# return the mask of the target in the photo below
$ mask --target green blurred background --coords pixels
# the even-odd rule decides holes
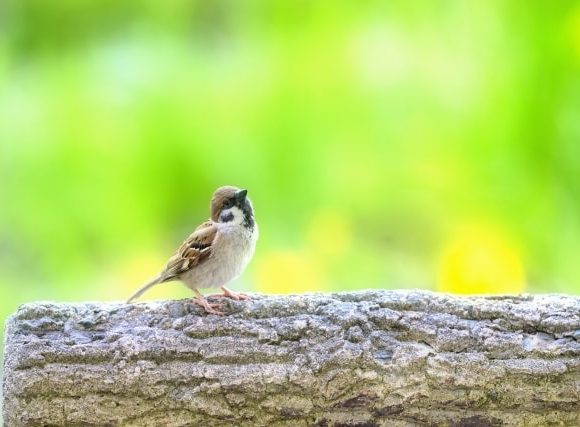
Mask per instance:
[[[121,300],[158,271],[175,248],[208,213],[208,201],[215,187],[226,184],[249,188],[262,234],[253,263],[233,289],[268,293],[416,287],[460,293],[580,292],[580,6],[577,2],[455,1],[182,1],[4,1],[0,8],[0,318],[4,318],[21,303],[36,300]],[[191,292],[175,282],[158,287],[145,298],[187,298]]]

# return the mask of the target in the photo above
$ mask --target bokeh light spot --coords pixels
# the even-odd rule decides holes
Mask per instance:
[[[471,227],[460,232],[453,238],[444,251],[439,269],[438,290],[451,293],[466,294],[519,293],[525,289],[525,276],[519,252],[514,244],[495,229],[483,227]]]
[[[259,292],[274,293],[299,293],[328,290],[326,286],[321,273],[317,267],[311,256],[304,252],[283,251],[281,252],[272,252],[259,260],[256,275],[256,289]]]
[[[307,231],[307,238],[313,252],[317,255],[330,258],[343,256],[348,250],[352,242],[352,228],[350,223],[344,215],[337,211],[323,210],[316,213],[312,218]]]

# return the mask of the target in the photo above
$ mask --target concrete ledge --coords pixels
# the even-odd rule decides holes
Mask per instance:
[[[405,426],[422,425],[485,426],[580,425],[580,297],[553,295],[464,298],[419,291],[371,291],[351,293],[290,296],[256,296],[249,302],[223,301],[226,317],[207,316],[188,300],[135,304],[71,304],[33,303],[24,305],[7,320],[4,375],[4,421],[7,426],[68,426],[75,425],[180,426],[193,425],[216,426]]]

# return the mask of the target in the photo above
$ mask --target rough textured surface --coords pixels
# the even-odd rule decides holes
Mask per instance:
[[[580,425],[580,298],[555,295],[477,298],[463,298],[418,291],[373,291],[344,294],[262,297],[246,302],[223,301],[226,317],[207,316],[188,300],[137,304],[67,304],[35,303],[22,306],[7,322],[5,357],[4,419],[7,426],[33,425],[246,426],[398,426],[426,425],[471,426],[528,425]]]

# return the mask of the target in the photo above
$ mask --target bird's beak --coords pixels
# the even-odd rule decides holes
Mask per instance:
[[[245,199],[247,194],[247,190],[245,189],[241,190],[240,190],[235,193],[235,198],[238,203],[240,203],[244,202]]]

